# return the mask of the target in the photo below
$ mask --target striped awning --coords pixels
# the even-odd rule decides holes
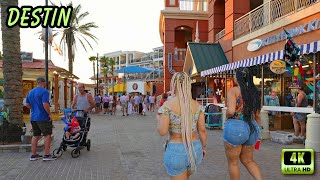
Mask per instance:
[[[247,59],[227,64],[210,69],[202,71],[201,74],[202,77],[210,75],[224,72],[229,70],[233,70],[236,69],[240,67],[248,67],[256,65],[264,64],[265,63],[269,63],[275,60],[279,60],[283,58],[283,50],[279,51],[278,51],[262,55]],[[314,53],[320,51],[320,41],[317,41],[309,43],[298,46],[300,47],[300,54],[305,54]]]

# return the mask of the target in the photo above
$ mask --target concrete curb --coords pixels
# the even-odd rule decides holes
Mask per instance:
[[[0,145],[0,153],[17,152],[31,152],[31,144],[14,144],[10,145]],[[44,138],[43,136],[39,139],[38,144],[37,151],[42,151],[44,148]],[[50,141],[53,142],[54,140],[54,135],[51,135],[52,140]]]

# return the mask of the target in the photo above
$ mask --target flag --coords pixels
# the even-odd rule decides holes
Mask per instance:
[[[58,45],[54,42],[54,51],[57,51],[60,56],[64,55],[63,54],[62,51]]]
[[[289,32],[284,29],[284,31],[287,35],[287,39],[286,43],[284,47],[284,52],[283,59],[289,66],[293,65],[295,61],[299,60],[299,55],[300,49],[296,44],[290,35]]]

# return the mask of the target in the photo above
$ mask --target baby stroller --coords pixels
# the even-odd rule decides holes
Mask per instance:
[[[60,144],[60,146],[53,151],[53,155],[57,157],[58,157],[62,156],[63,152],[67,150],[67,147],[71,147],[74,148],[71,152],[71,157],[76,158],[80,156],[80,150],[86,147],[88,151],[90,151],[91,145],[91,140],[86,138],[88,134],[90,127],[90,119],[88,115],[82,110],[76,110],[75,113],[72,113],[72,109],[70,108],[66,108],[64,114],[64,118],[60,119],[66,123],[66,127],[63,136],[62,141]],[[76,118],[78,122],[80,127],[81,127],[80,134],[76,139],[67,139],[66,136],[66,131],[68,127],[67,127],[69,122],[70,123],[73,116],[76,116]]]
[[[216,127],[221,128],[222,126],[222,111],[221,107],[218,106],[213,104],[209,104],[205,109],[205,123],[206,127]]]

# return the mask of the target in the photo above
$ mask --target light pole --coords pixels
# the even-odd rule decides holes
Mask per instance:
[[[97,77],[96,86],[96,94],[97,96],[99,91],[98,90],[99,86],[99,82],[98,75],[99,75],[98,68],[99,67],[98,63],[99,57],[97,52],[97,57],[96,58],[97,64],[96,62],[97,66],[97,70],[96,68],[97,72],[96,79]]]
[[[49,90],[49,86],[48,82],[49,84],[48,79],[49,79],[48,76],[48,49],[49,41],[48,43],[49,39],[49,32],[48,27],[46,27],[45,32],[45,75],[46,85],[46,89]],[[48,5],[48,0],[45,1],[46,5],[47,7]]]

